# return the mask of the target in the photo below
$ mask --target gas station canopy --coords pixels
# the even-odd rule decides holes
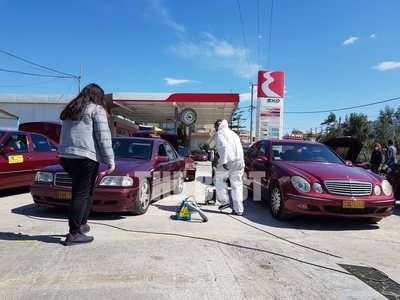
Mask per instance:
[[[112,114],[119,115],[129,119],[139,124],[158,123],[175,123],[175,113],[179,113],[185,109],[191,109],[195,111],[197,116],[196,124],[201,127],[205,125],[213,124],[218,119],[225,119],[229,122],[239,102],[239,94],[191,93],[175,93],[171,94],[167,93],[113,93],[105,95],[108,109],[109,107]]]

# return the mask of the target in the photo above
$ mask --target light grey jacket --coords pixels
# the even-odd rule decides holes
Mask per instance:
[[[108,123],[107,114],[103,107],[100,106],[93,103],[88,105],[81,121],[63,120],[62,123],[58,153],[60,157],[77,158],[78,157],[86,158],[103,163],[110,167],[115,165],[114,159],[114,155],[112,147],[111,134]]]

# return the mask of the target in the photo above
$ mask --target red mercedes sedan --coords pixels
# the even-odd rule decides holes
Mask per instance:
[[[130,212],[134,214],[142,214],[146,213],[151,202],[158,197],[168,193],[180,194],[183,189],[185,165],[184,158],[180,156],[171,144],[164,139],[156,138],[117,137],[112,139],[116,166],[114,171],[110,175],[105,174],[107,167],[101,163],[96,184],[92,210],[102,212]],[[35,182],[30,187],[30,192],[36,205],[48,207],[68,207],[71,196],[71,188],[72,180],[59,164],[44,168],[36,174]]]
[[[58,144],[49,138],[41,134],[30,132],[22,131],[0,130],[0,190],[4,189],[28,186],[33,182],[37,171],[48,165],[60,163],[57,150],[58,148]]]
[[[324,144],[301,140],[261,140],[255,143],[245,154],[245,167],[244,184],[253,194],[253,201],[264,199],[269,200],[271,213],[274,218],[282,220],[287,219],[296,214],[319,215],[336,217],[359,218],[369,222],[375,223],[386,217],[390,216],[393,212],[396,201],[390,183],[380,176],[364,169],[355,166],[349,161],[345,161],[336,153]]]

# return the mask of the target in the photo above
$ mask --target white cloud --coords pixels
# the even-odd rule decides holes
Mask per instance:
[[[219,39],[207,32],[201,35],[201,39],[197,42],[189,41],[183,41],[176,45],[170,47],[170,50],[177,55],[187,59],[193,59],[204,67],[212,69],[224,69],[231,70],[237,77],[244,78],[249,78],[249,69],[252,75],[256,74],[259,69],[259,64],[248,64],[246,57],[246,50],[240,46],[236,46],[223,39]]]
[[[184,79],[176,79],[170,78],[166,77],[168,78],[163,78],[166,82],[167,85],[175,85],[187,83],[200,83],[202,82],[192,80]]]
[[[370,37],[372,39],[377,38],[377,35],[375,34],[371,34]]]
[[[161,22],[172,28],[176,31],[180,33],[184,33],[187,31],[186,30],[185,26],[174,21],[170,14],[168,10],[162,6],[159,0],[151,0],[149,2],[153,8],[156,14],[155,15],[158,19]]]
[[[372,68],[372,69],[376,69],[380,71],[386,71],[388,70],[400,68],[400,62],[388,61],[386,62],[382,62],[377,65],[373,67]]]
[[[358,37],[352,37],[348,39],[343,42],[343,45],[349,45],[355,43],[358,39]]]

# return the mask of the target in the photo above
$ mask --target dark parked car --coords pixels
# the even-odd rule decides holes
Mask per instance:
[[[349,161],[344,161],[338,154],[322,143],[299,140],[259,140],[245,153],[245,170],[244,183],[253,193],[253,200],[259,200],[263,199],[269,200],[271,213],[273,217],[281,220],[290,218],[294,214],[320,215],[337,217],[360,218],[370,222],[378,222],[384,217],[391,216],[395,204],[395,200],[390,183],[378,175],[355,166]]]
[[[96,182],[92,211],[111,212],[122,212],[126,211],[136,214],[143,214],[147,211],[150,204],[154,199],[168,193],[180,194],[183,189],[185,165],[184,158],[179,155],[170,143],[163,139],[156,138],[152,139],[148,138],[117,137],[112,139],[116,166],[114,172],[105,176],[106,165],[101,164]],[[34,203],[40,206],[51,207],[67,207],[71,198],[71,179],[59,164],[41,169],[36,175],[35,182],[29,187]]]
[[[206,151],[204,150],[199,150],[194,153],[193,159],[196,161],[207,161],[208,159],[208,155]]]
[[[34,180],[36,172],[45,166],[59,163],[58,150],[58,144],[45,136],[41,134],[22,131],[18,131],[0,130],[0,190],[10,188],[29,186]]]
[[[178,146],[178,152],[185,160],[185,178],[190,181],[191,181],[195,180],[196,176],[196,166],[193,160],[190,156],[189,153],[186,148],[182,146]]]

